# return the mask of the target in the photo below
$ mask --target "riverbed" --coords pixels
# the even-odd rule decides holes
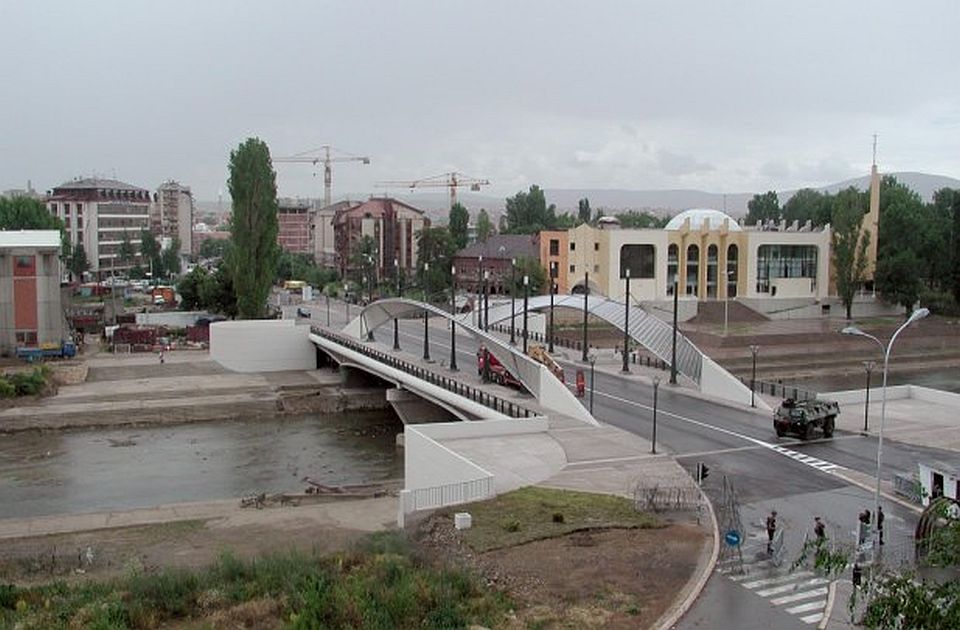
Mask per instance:
[[[259,493],[302,492],[305,488],[304,476],[328,485],[376,482],[403,477],[403,452],[395,446],[395,435],[403,430],[401,422],[390,412],[326,415],[309,415],[123,429],[73,430],[0,434],[0,519],[129,509],[172,503],[237,498]]]

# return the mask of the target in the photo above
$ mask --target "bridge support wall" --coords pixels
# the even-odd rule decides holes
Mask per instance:
[[[237,372],[261,372],[316,369],[317,359],[314,347],[308,338],[309,326],[297,326],[294,320],[240,320],[219,322],[210,325],[210,356],[224,367]]]

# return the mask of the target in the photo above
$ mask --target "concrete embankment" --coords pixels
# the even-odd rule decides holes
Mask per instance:
[[[388,409],[383,388],[342,387],[339,373],[333,371],[283,372],[264,374],[240,374],[228,372],[204,355],[169,353],[162,365],[157,359],[146,362],[144,357],[99,358],[89,361],[87,381],[78,384],[61,386],[55,396],[4,409],[0,414],[0,433],[39,430],[172,424],[309,413],[327,414]]]

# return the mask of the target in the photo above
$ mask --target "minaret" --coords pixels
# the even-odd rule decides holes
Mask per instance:
[[[880,178],[876,161],[877,141],[877,134],[873,135],[873,160],[871,170],[870,189],[869,210],[861,227],[870,237],[866,252],[867,262],[864,274],[865,281],[873,283],[877,257],[877,248],[879,233]]]

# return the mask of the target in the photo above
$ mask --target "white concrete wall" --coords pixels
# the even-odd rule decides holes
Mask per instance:
[[[454,422],[414,425],[414,429],[420,433],[435,440],[482,437],[536,433],[546,432],[549,427],[547,419],[543,417],[503,420],[498,419],[469,422]]]
[[[210,356],[226,368],[239,372],[260,372],[316,369],[316,349],[308,338],[309,326],[296,326],[294,320],[242,320],[212,323],[210,327]]]
[[[887,386],[886,396],[887,400],[912,399],[920,400],[947,407],[960,408],[960,394],[913,385]],[[836,401],[841,403],[858,404],[865,402],[865,391],[861,389],[822,393],[823,398]],[[878,389],[872,388],[872,402],[880,403],[881,395]]]
[[[136,325],[162,325],[172,327],[183,327],[195,325],[198,319],[207,317],[211,317],[209,313],[202,311],[165,311],[161,312],[136,313]]]
[[[701,374],[700,391],[705,394],[735,402],[740,404],[749,405],[751,400],[751,393],[750,388],[742,383],[718,364],[708,357],[704,356]],[[772,411],[771,407],[757,394],[754,398],[757,407],[768,411]]]
[[[405,468],[404,486],[408,490],[426,488],[491,477],[491,473],[437,442],[422,432],[422,425],[406,425],[404,432]]]

